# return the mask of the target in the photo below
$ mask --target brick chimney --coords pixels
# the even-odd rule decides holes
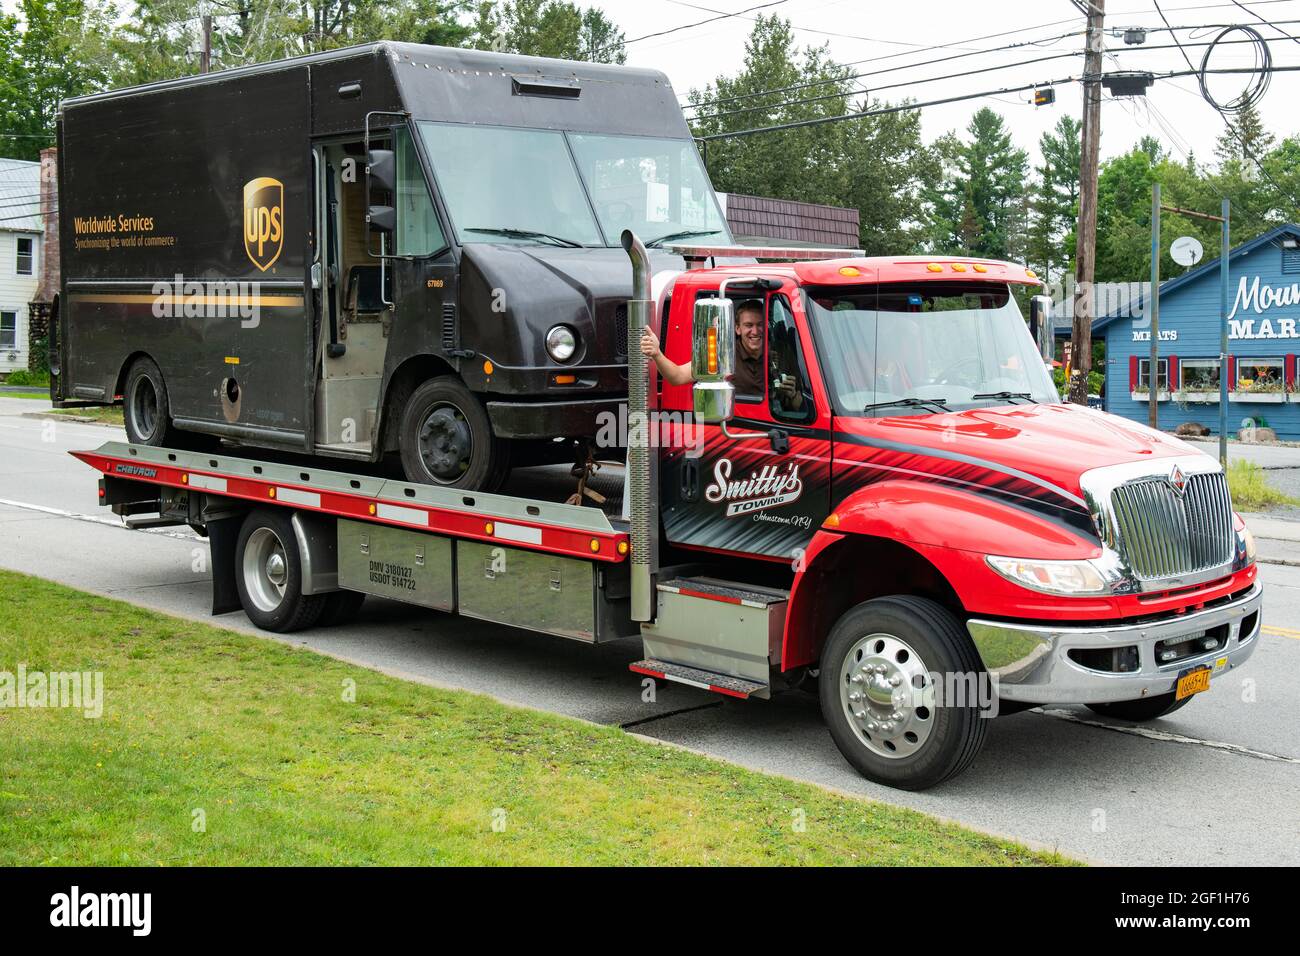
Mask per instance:
[[[40,205],[44,227],[44,232],[40,258],[40,279],[33,303],[51,304],[60,287],[59,228],[57,178],[57,147],[51,147],[40,150]]]

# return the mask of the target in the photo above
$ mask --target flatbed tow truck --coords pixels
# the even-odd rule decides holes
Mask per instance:
[[[735,248],[678,247],[689,269],[651,278],[645,246],[625,232],[634,278],[626,354],[637,357],[642,328],[656,327],[670,360],[691,363],[693,384],[656,383],[648,362],[628,362],[627,499],[623,516],[594,508],[163,447],[117,443],[73,454],[101,473],[99,499],[132,525],[187,524],[211,542],[214,614],[242,608],[257,627],[281,633],[341,619],[369,594],[590,643],[641,637],[645,653],[631,671],[745,700],[796,687],[818,693],[830,733],[845,757],[869,779],[909,790],[930,787],[969,767],[984,742],[989,716],[1043,704],[1084,704],[1108,716],[1139,721],[1170,714],[1254,652],[1263,618],[1253,539],[1234,511],[1219,463],[1175,439],[1090,409],[1060,403],[1043,364],[1051,317],[1036,296],[1028,327],[1010,290],[1039,284],[1023,266],[964,257],[878,258],[789,250],[749,251],[788,262],[706,268],[709,258],[745,254]],[[735,394],[737,308],[765,314],[761,395]]]

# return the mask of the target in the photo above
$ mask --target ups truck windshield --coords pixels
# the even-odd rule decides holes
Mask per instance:
[[[420,122],[419,128],[460,243],[492,242],[541,243],[575,246],[617,246],[622,230],[631,228],[652,243],[685,234],[706,241],[729,241],[725,223],[691,140]]]
[[[1054,403],[1060,399],[1007,285],[969,284],[945,283],[899,283],[869,287],[809,289],[807,311],[819,340],[828,387],[838,414],[862,416],[924,414],[1012,402]]]

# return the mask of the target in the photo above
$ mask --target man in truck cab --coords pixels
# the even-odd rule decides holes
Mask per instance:
[[[737,307],[735,325],[737,345],[735,370],[732,379],[738,402],[762,402],[765,391],[764,380],[764,345],[767,335],[763,303],[755,298],[743,302]],[[803,408],[804,396],[798,384],[800,377],[796,367],[786,368],[788,356],[773,348],[773,387],[772,400],[785,411],[796,412]],[[659,340],[647,325],[641,340],[641,353],[654,362],[662,378],[671,385],[685,385],[694,381],[690,363],[678,364],[671,361],[660,351]]]

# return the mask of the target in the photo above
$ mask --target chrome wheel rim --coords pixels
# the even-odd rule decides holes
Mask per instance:
[[[847,721],[862,744],[874,754],[889,759],[899,759],[916,754],[924,747],[933,730],[935,715],[935,691],[934,682],[923,660],[910,645],[890,633],[874,633],[858,640],[845,657],[840,674],[840,697]]]
[[[245,588],[251,601],[259,610],[269,613],[274,612],[284,600],[288,579],[288,564],[284,544],[272,529],[263,527],[256,530],[250,535],[244,550],[242,566]]]
[[[429,476],[438,483],[449,484],[459,480],[468,469],[473,455],[473,441],[471,428],[461,409],[449,403],[440,403],[431,409],[422,422],[417,437],[419,455]]]

